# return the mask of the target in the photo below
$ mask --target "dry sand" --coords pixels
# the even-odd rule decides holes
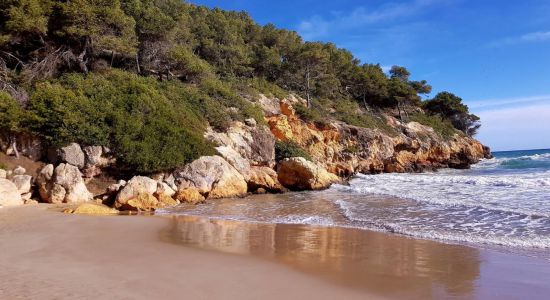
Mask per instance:
[[[0,209],[0,299],[369,299],[384,298],[407,299],[547,299],[550,295],[550,261],[456,245],[450,245],[361,230],[293,225],[255,224],[188,217],[161,217],[129,216],[99,217],[64,215],[41,206]]]

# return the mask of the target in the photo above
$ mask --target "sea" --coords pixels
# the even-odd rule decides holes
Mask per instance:
[[[346,185],[335,185],[325,191],[292,193],[280,195],[257,195],[240,199],[228,199],[213,201],[198,206],[184,205],[162,211],[158,213],[194,216],[250,222],[292,224],[308,224],[314,226],[338,226],[380,231],[417,238],[464,244],[530,251],[534,253],[549,253],[550,247],[550,149],[521,151],[495,152],[494,158],[484,160],[467,170],[446,169],[435,172],[416,174],[398,174],[358,175]]]

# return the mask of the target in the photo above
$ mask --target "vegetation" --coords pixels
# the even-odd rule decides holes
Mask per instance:
[[[305,42],[296,32],[278,29],[270,24],[260,27],[246,13],[211,9],[176,0],[5,0],[0,3],[0,90],[8,92],[0,95],[0,115],[4,121],[0,130],[12,134],[25,130],[40,135],[50,144],[57,145],[73,142],[101,144],[116,149],[121,163],[144,172],[151,172],[175,167],[202,154],[211,152],[211,146],[201,137],[207,125],[221,131],[232,121],[253,118],[258,122],[264,122],[260,109],[246,100],[261,93],[281,98],[292,92],[306,98],[307,106],[296,106],[297,113],[306,120],[321,123],[331,117],[358,126],[376,128],[395,133],[379,112],[390,114],[405,120],[418,111],[425,110],[427,115],[414,117],[428,123],[438,115],[460,130],[472,136],[479,127],[479,118],[468,113],[468,108],[449,93],[443,93],[424,103],[421,96],[431,92],[431,86],[424,80],[414,81],[406,67],[394,66],[387,76],[379,65],[361,62],[347,50],[338,48],[333,43]]]
[[[287,158],[298,157],[302,157],[308,160],[311,160],[311,158],[307,152],[297,144],[295,142],[288,140],[283,141],[277,141],[275,147],[275,154],[277,162],[281,161]]]
[[[428,115],[421,113],[417,113],[411,116],[411,121],[414,121],[426,126],[432,127],[436,133],[440,135],[444,138],[449,139],[453,137],[457,132],[457,131],[449,121],[441,118],[442,117]]]

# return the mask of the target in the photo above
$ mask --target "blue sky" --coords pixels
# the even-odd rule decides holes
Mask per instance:
[[[497,150],[550,148],[550,0],[497,1],[493,0],[448,0],[364,1],[350,0],[332,1],[298,0],[261,1],[249,0],[196,0],[192,3],[233,10],[247,10],[259,24],[272,23],[279,27],[297,31],[307,40],[334,42],[337,46],[349,49],[364,62],[379,63],[384,67],[403,65],[411,71],[414,80],[427,79],[434,88],[434,93],[444,90],[450,91],[462,97],[472,110],[482,118],[483,126],[477,138]]]

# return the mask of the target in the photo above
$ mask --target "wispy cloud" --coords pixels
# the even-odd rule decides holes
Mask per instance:
[[[334,13],[331,18],[327,18],[319,16],[314,16],[299,23],[298,28],[298,32],[307,39],[312,39],[325,36],[331,32],[335,31],[361,27],[365,25],[382,23],[391,21],[420,14],[428,8],[437,5],[453,3],[458,0],[415,0],[406,2],[391,2],[376,8],[359,7],[348,13]]]
[[[478,112],[483,111],[489,111],[505,109],[517,107],[527,107],[544,104],[550,105],[550,95],[538,95],[536,96],[524,97],[512,98],[490,99],[471,101],[470,100],[468,104],[471,110]]]
[[[510,37],[494,41],[488,44],[489,47],[499,47],[503,46],[520,44],[527,43],[532,43],[550,41],[550,31],[538,31],[534,32],[526,33],[520,36]]]

